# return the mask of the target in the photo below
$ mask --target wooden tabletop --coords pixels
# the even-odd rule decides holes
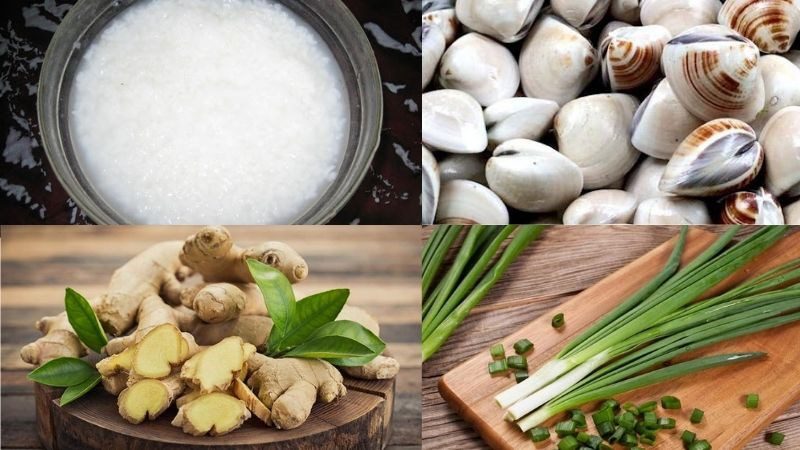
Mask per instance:
[[[461,450],[486,448],[479,437],[442,399],[437,389],[437,382],[442,375],[470,357],[485,351],[494,343],[587,288],[677,234],[678,227],[604,226],[550,227],[515,263],[481,303],[462,324],[438,353],[424,364],[422,372],[423,414],[422,443],[425,448],[457,448]],[[787,436],[783,447],[774,447],[764,442],[762,435],[746,446],[747,450],[783,448],[800,448],[800,401],[778,418],[767,430],[783,432]],[[702,227],[720,233],[722,227]],[[428,227],[423,233],[426,238],[432,228]],[[743,229],[742,234],[749,233],[752,229]],[[514,275],[524,273],[524,278]]]
[[[19,359],[19,348],[40,336],[33,324],[41,316],[55,314],[63,310],[63,292],[67,285],[90,297],[102,292],[113,270],[144,248],[158,241],[184,238],[198,227],[87,227],[75,226],[53,227],[3,227],[2,231],[2,283],[0,309],[2,330],[0,399],[2,414],[2,448],[42,448],[35,433],[33,386],[24,376],[32,368]],[[419,227],[333,227],[292,226],[288,227],[230,227],[236,243],[245,244],[268,240],[281,240],[290,244],[308,261],[310,276],[295,287],[298,297],[328,289],[346,287],[351,291],[349,304],[362,306],[380,321],[382,338],[388,342],[388,351],[399,360],[402,368],[397,380],[391,449],[420,448],[420,359]]]

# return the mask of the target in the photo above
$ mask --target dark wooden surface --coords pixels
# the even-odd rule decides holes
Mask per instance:
[[[197,227],[3,227],[2,232],[2,287],[0,291],[2,319],[2,390],[2,448],[42,448],[36,434],[33,384],[24,377],[31,367],[18,359],[19,348],[39,336],[32,324],[41,316],[53,314],[63,309],[63,288],[68,285],[89,296],[101,293],[113,270],[146,246],[162,240],[183,238],[194,231]],[[350,303],[365,308],[381,322],[381,335],[388,344],[388,351],[400,361],[401,371],[397,379],[393,409],[394,415],[388,449],[419,448],[421,421],[419,322],[419,227],[318,227],[294,226],[289,227],[232,227],[231,231],[237,242],[244,244],[267,240],[282,240],[290,244],[307,259],[310,269],[310,277],[295,286],[298,297],[330,288],[347,287],[351,290]],[[368,392],[370,388],[365,385],[361,391]]]
[[[45,51],[56,27],[76,0],[1,0],[0,5],[0,143],[4,144],[3,157],[0,161],[0,224],[82,224],[90,222],[61,187],[46,158],[39,134],[35,103],[39,71]],[[374,50],[384,84],[384,118],[380,146],[368,172],[354,196],[331,223],[340,224],[420,224],[420,117],[419,32],[421,20],[419,0],[411,1],[344,0],[364,28]],[[375,35],[386,38],[381,45]],[[389,39],[397,45],[386,45]]]
[[[448,448],[471,449],[486,448],[475,431],[446,404],[438,392],[437,383],[442,375],[539,317],[674,236],[679,230],[675,227],[613,226],[551,227],[509,270],[507,274],[462,324],[438,353],[423,365],[423,417],[422,440],[424,448]],[[775,420],[767,429],[786,433],[786,443],[783,448],[800,448],[800,403],[795,403]],[[743,448],[750,450],[775,448],[765,443],[762,436],[758,436]],[[702,227],[711,231],[722,232],[720,227]],[[423,233],[426,237],[431,230],[427,227]],[[515,278],[514,273],[525,273]],[[741,234],[751,231],[746,228]]]

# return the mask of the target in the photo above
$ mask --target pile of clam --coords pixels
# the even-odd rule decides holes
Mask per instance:
[[[509,221],[576,224],[625,223],[648,224],[703,224],[707,223],[800,224],[800,40],[794,44],[800,28],[800,0],[500,0],[423,0],[422,66],[423,223],[505,223]]]

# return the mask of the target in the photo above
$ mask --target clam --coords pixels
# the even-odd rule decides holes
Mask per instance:
[[[764,157],[764,152],[752,128],[744,122],[734,119],[717,119],[703,125],[691,133],[681,144],[669,161],[659,185],[660,190],[680,195],[689,196],[715,196],[735,192],[750,183],[760,171]]]
[[[579,196],[583,188],[583,181],[581,170],[574,163],[551,147],[530,140],[516,139],[505,142],[496,148],[486,166],[486,176],[490,187],[509,205],[522,211],[542,213],[556,211],[562,209]]]
[[[421,220],[423,225],[427,225],[432,224],[435,216],[439,197],[440,185],[440,174],[438,165],[436,159],[428,149],[422,146],[422,177],[422,198],[421,200],[422,214]]]
[[[655,158],[664,159],[669,159],[681,143],[690,133],[704,123],[693,115],[679,102],[668,81],[663,79],[638,108],[633,120],[631,141],[634,147],[646,154]]]
[[[422,85],[425,89],[432,79],[442,55],[446,47],[444,35],[439,27],[423,24],[422,29]]]
[[[738,32],[752,41],[765,53],[784,53],[790,49],[800,29],[800,0],[727,0],[722,7],[718,15],[718,22]]]
[[[757,192],[752,192],[746,191],[733,193],[724,198],[721,214],[721,222],[727,224],[760,225],[783,225],[785,220],[783,212],[780,206],[773,196],[762,188]]]
[[[631,221],[637,208],[637,200],[635,196],[622,190],[605,189],[588,192],[572,202],[563,214],[563,224],[568,225],[601,224],[623,224]]]
[[[579,98],[568,103],[557,114],[554,123],[559,151],[580,167],[583,175],[585,189],[596,189],[604,187],[622,178],[635,164],[640,154],[630,143],[630,128],[635,111],[638,106],[638,101],[635,97],[625,94],[599,94]]]
[[[492,37],[505,43],[515,42],[523,38],[529,31],[545,0],[497,0],[493,1],[479,0],[459,0],[456,5],[456,14],[461,23],[473,30]]]
[[[538,140],[552,128],[553,120],[560,107],[555,101],[523,97],[516,97],[508,99],[501,100],[491,105],[484,110],[484,117],[488,130],[489,146],[493,147],[507,140],[519,138]]]
[[[791,50],[784,55],[787,59],[795,65],[799,67],[800,67],[800,50]]]
[[[459,38],[446,50],[441,59],[439,73],[439,82],[444,88],[461,90],[471,95],[483,106],[487,106],[502,99],[513,97],[519,87],[520,77],[516,60],[512,54],[507,48],[493,40],[477,33],[469,33]]]
[[[635,214],[633,223],[639,225],[690,225],[711,224],[711,218],[707,207],[703,201],[695,199],[691,199],[676,197],[657,197],[644,200],[638,207]]]
[[[528,97],[552,100],[562,105],[577,97],[595,76],[599,67],[599,58],[596,50],[588,40],[572,27],[552,15],[544,15],[536,23],[524,41],[519,60],[520,72],[523,90]]]
[[[602,29],[599,34],[597,39],[598,47],[603,43],[608,35],[613,31],[620,28],[627,27],[631,27],[632,25],[628,23],[614,20],[607,23]]]
[[[764,149],[766,164],[766,187],[773,195],[780,196],[787,192],[796,190],[800,185],[800,107],[792,106],[781,110],[769,120],[762,131],[759,140]]]
[[[621,27],[610,32],[601,43],[600,48],[602,59],[602,75],[605,84],[611,87],[612,91],[626,91],[631,90],[651,82],[659,74],[662,50],[671,37],[667,29],[659,25],[634,27]]]
[[[456,16],[453,2],[449,1],[443,2],[429,2],[423,6],[423,11],[422,20],[423,24],[435,25],[441,29],[447,45],[452,44],[458,33],[459,23]]]
[[[553,11],[574,27],[580,29],[590,29],[599,23],[604,17],[610,6],[611,0],[551,0],[551,6]]]
[[[783,208],[784,214],[785,223],[789,225],[800,225],[800,200],[798,200]]]
[[[764,81],[766,102],[763,109],[758,113],[757,118],[750,124],[759,134],[767,122],[775,113],[788,106],[800,106],[800,67],[796,66],[783,56],[775,55],[767,55],[760,58],[759,67]]]
[[[655,197],[670,196],[673,195],[662,191],[657,187],[666,168],[667,161],[650,157],[644,159],[641,163],[630,172],[627,178],[624,189],[628,192],[636,197],[639,202]]]
[[[671,40],[666,46],[662,55],[662,67],[676,96],[687,110],[697,117],[706,121],[722,117],[735,118],[747,122],[752,121],[765,104],[764,84],[758,69],[759,50],[753,43],[721,25],[702,25],[690,29]]]
[[[470,154],[453,154],[445,157],[439,163],[439,169],[442,182],[445,182],[458,179],[464,179],[473,181],[485,185],[487,184],[485,173],[485,161],[480,155]]]
[[[723,4],[718,0],[642,0],[640,6],[640,18],[643,25],[661,25],[667,28],[673,36],[677,35],[691,28],[699,25],[716,23],[718,14]]]
[[[610,9],[610,13],[613,18],[620,21],[631,23],[639,22],[640,8],[640,0],[611,0]]]
[[[436,214],[436,223],[453,224],[481,224],[504,225],[509,223],[508,211],[502,200],[493,192],[483,185],[467,180],[455,180],[442,184],[438,208]]]
[[[422,98],[422,142],[430,148],[455,153],[479,153],[485,150],[488,143],[481,105],[468,94],[457,90],[445,89],[423,93]]]

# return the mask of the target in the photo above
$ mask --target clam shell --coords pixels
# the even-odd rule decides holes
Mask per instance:
[[[799,67],[800,67],[800,50],[792,50],[783,55],[787,58],[787,59],[795,65]]]
[[[603,61],[601,66],[604,83],[616,92],[632,90],[652,81],[659,72],[660,68],[662,50],[671,37],[667,29],[658,25],[635,27],[622,27],[609,32],[601,44],[600,49]]]
[[[605,41],[606,37],[613,31],[620,28],[633,26],[629,23],[618,21],[610,21],[603,27],[598,36],[597,41],[597,47],[600,48],[601,44]]]
[[[779,204],[771,194],[762,189],[757,192],[744,191],[731,194],[724,198],[721,213],[721,222],[727,224],[758,225],[784,225],[784,214]]]
[[[428,225],[433,223],[438,205],[440,186],[440,174],[438,165],[436,159],[428,149],[422,146],[422,194],[421,205],[422,209],[421,220],[423,225]]]
[[[764,148],[766,169],[766,187],[772,194],[779,196],[800,186],[800,107],[792,106],[781,110],[770,119],[762,131],[759,141]]]
[[[643,201],[638,207],[635,214],[633,223],[639,225],[695,225],[708,224],[712,223],[707,206],[701,200],[676,197],[657,197]]]
[[[794,202],[783,208],[784,214],[785,223],[789,225],[800,225],[800,200]]]
[[[637,208],[637,201],[635,196],[622,190],[614,190],[609,189],[592,191],[583,195],[571,203],[564,213],[562,222],[566,225],[609,224],[619,224],[630,223]]]
[[[765,53],[784,53],[790,49],[800,29],[800,0],[727,0],[723,5],[718,15],[718,22],[738,32],[752,41]]]
[[[505,43],[515,42],[523,38],[529,31],[545,0],[496,0],[492,1],[480,0],[459,0],[456,5],[456,13],[460,22],[473,30],[492,37]]]
[[[520,138],[534,140],[538,140],[552,128],[553,120],[560,107],[555,101],[524,97],[517,97],[502,100],[491,105],[484,110],[484,117],[488,130],[489,147],[494,147],[505,141]]]
[[[628,192],[636,197],[639,202],[652,198],[673,195],[662,191],[658,187],[661,178],[666,168],[667,161],[650,157],[646,158],[630,172],[627,178],[624,189]]]
[[[755,120],[749,123],[759,134],[767,122],[775,113],[788,106],[800,106],[800,67],[796,66],[783,56],[775,55],[765,55],[760,58],[759,65],[765,88],[766,103]]]
[[[634,166],[640,154],[630,143],[630,128],[635,111],[638,106],[638,101],[635,97],[624,94],[597,94],[576,99],[565,105],[556,116],[554,123],[559,151],[580,167],[583,174],[585,189],[595,189],[606,187],[620,179]]]
[[[486,176],[490,187],[509,205],[522,211],[542,213],[556,211],[562,209],[579,196],[583,188],[583,181],[580,169],[571,161],[551,147],[530,140],[516,139],[502,144],[495,149],[486,166]]]
[[[551,0],[551,6],[553,11],[574,27],[580,29],[590,29],[599,23],[605,16],[610,6],[611,0]]]
[[[701,120],[692,115],[680,102],[675,95],[668,81],[664,79],[659,82],[651,93],[638,108],[633,120],[631,141],[634,147],[646,154],[655,158],[664,159],[669,159],[681,143],[690,133],[703,124]]]
[[[486,37],[476,33],[469,33],[456,40],[445,52],[441,59],[439,73],[439,82],[444,88],[461,90],[471,95],[483,106],[487,106],[500,100],[513,97],[519,87],[520,79],[517,63],[511,52],[504,46]]]
[[[458,179],[464,179],[473,181],[487,186],[485,174],[485,161],[480,155],[468,154],[453,154],[445,157],[439,163],[440,174],[442,182],[452,181]]]
[[[640,6],[640,18],[643,25],[661,25],[665,27],[675,36],[691,28],[699,25],[716,23],[718,14],[722,6],[721,0],[642,0]]]
[[[706,121],[724,117],[735,118],[747,122],[752,121],[765,104],[764,84],[758,69],[759,50],[753,43],[725,27],[718,25],[702,25],[688,30],[669,41],[662,54],[662,67],[676,96],[687,110],[697,117]]]
[[[528,97],[552,100],[562,105],[577,97],[596,75],[599,68],[599,57],[593,45],[575,29],[551,15],[544,15],[536,23],[524,41],[519,60],[520,72],[523,90]]]
[[[611,0],[610,9],[610,13],[613,18],[620,21],[631,23],[636,23],[640,21],[639,14],[640,16],[640,0]]]
[[[434,25],[438,27],[442,32],[446,42],[447,47],[454,42],[458,33],[459,23],[454,9],[452,6],[448,8],[439,9],[423,12],[422,19],[423,24]]]
[[[425,145],[434,149],[455,153],[479,153],[485,150],[488,142],[482,110],[480,104],[468,94],[457,90],[445,89],[423,93],[422,98],[422,140]]]
[[[702,125],[685,139],[670,160],[659,185],[660,190],[680,195],[689,196],[717,196],[737,191],[751,182],[761,169],[764,157],[763,149],[756,138],[755,133],[749,125],[736,119],[718,119]]]
[[[454,180],[443,184],[440,193],[439,204],[436,215],[436,223],[455,224],[473,224],[504,225],[509,223],[508,211],[502,200],[488,188],[480,184],[467,180]]]
[[[445,38],[440,28],[423,23],[422,30],[422,84],[423,88],[427,87],[436,71],[439,62],[445,50]]]

